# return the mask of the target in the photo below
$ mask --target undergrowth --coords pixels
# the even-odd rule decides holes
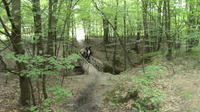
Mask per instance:
[[[129,85],[125,84],[127,83],[120,84],[112,90],[107,92],[107,96],[106,101],[112,102],[113,105],[117,106],[130,105],[131,103],[131,110],[135,110],[139,112],[159,112],[159,110],[161,107],[162,101],[165,96],[164,92],[163,92],[159,89],[155,87],[156,83],[156,80],[162,78],[166,69],[165,67],[156,65],[150,65],[146,67],[145,67],[144,71],[141,70],[139,76],[133,76],[131,80],[131,84]]]

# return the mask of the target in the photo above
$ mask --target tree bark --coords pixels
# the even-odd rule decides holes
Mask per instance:
[[[165,0],[164,3],[164,8],[165,22],[165,34],[167,41],[167,46],[168,48],[166,57],[170,60],[172,57],[172,52],[173,44],[170,30],[171,28],[171,22],[170,18],[171,20],[170,9],[170,0]]]
[[[36,41],[37,43],[37,55],[43,55],[43,44],[42,29],[42,24],[41,15],[40,0],[32,0],[32,5],[33,9],[32,7],[33,12],[34,24],[34,34],[37,39]]]
[[[44,51],[43,47],[43,43],[42,28],[42,24],[41,15],[40,0],[32,0],[32,7],[34,22],[34,35],[37,39],[36,38],[37,51],[37,55],[42,56],[43,56]],[[34,91],[32,91],[32,97],[35,98],[34,95]],[[31,90],[33,90],[33,88],[30,80],[31,89],[32,88]],[[43,66],[39,66],[42,68],[43,68]],[[34,99],[33,100],[35,103]],[[39,84],[39,81],[38,82]]]
[[[56,22],[57,24],[56,19],[57,4],[57,0],[49,0],[49,10],[48,15],[49,13],[48,26],[48,30],[49,28],[48,33],[48,37],[47,50],[47,54],[51,56],[55,55],[54,54],[54,50],[53,46],[56,39],[56,26],[57,26]]]
[[[12,29],[11,31],[11,35],[10,39],[12,44],[15,55],[25,55],[25,51],[21,43],[22,43],[21,34],[21,0],[13,0],[12,3],[12,13],[10,10],[9,5],[6,0],[2,0],[3,3],[5,7],[7,15],[9,18],[11,25]],[[20,85],[20,97],[19,101],[22,106],[30,106],[30,98],[31,94],[30,91],[29,78],[25,76],[20,74],[22,71],[26,69],[26,67],[24,63],[16,61],[18,70],[18,73]]]
[[[159,1],[158,5],[159,3],[158,10],[158,28],[157,26],[158,30],[157,42],[157,46],[156,50],[160,50],[162,41],[162,28],[163,30],[162,23],[162,7],[163,1],[161,0],[159,0]]]
[[[190,37],[187,41],[186,44],[187,42],[187,52],[191,52],[193,47],[197,46],[199,44],[199,40],[196,38],[195,37],[191,37],[194,32],[194,30],[196,26],[194,25],[196,25],[195,21],[196,21],[194,14],[194,8],[195,6],[193,5],[196,5],[191,3],[193,2],[186,0],[187,7],[189,11],[188,20],[188,35],[190,35]]]
[[[116,74],[116,60],[117,46],[117,34],[116,36],[117,28],[118,14],[118,10],[117,12],[119,2],[120,1],[116,0],[116,12],[114,20],[114,30],[113,28],[114,32],[114,39],[115,39],[114,43],[115,43],[114,47],[113,58],[112,62],[113,70],[113,74]],[[120,38],[119,36],[118,38]]]
[[[148,9],[148,0],[142,0],[142,6],[143,16],[143,20],[144,34],[145,48],[145,49],[148,53],[150,51],[149,44],[150,46],[149,42],[150,44],[149,40],[148,27],[148,15],[147,17]]]
[[[109,35],[109,24],[107,20],[103,18],[103,24],[104,36],[103,40],[105,44],[107,44],[109,40],[108,41]]]
[[[124,25],[124,46],[126,50],[127,37],[127,33],[126,20],[127,13],[126,4],[126,0],[124,0],[124,15],[123,19]],[[128,52],[124,52],[124,70],[126,70],[127,66],[127,57],[126,59],[127,55],[126,57],[127,53]]]

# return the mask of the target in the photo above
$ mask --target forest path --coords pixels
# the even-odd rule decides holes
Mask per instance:
[[[102,108],[104,101],[105,97],[104,93],[109,90],[111,89],[112,85],[114,85],[114,82],[109,80],[111,77],[115,77],[114,76],[108,73],[104,73],[99,71],[98,70],[92,62],[90,63],[85,60],[84,61],[83,67],[86,72],[85,75],[76,76],[72,76],[71,79],[72,82],[70,83],[74,85],[72,85],[66,84],[69,86],[66,88],[72,88],[72,91],[74,95],[70,102],[69,101],[67,105],[71,105],[70,106],[66,108],[68,108],[67,112],[107,112],[109,111],[104,109],[106,108]],[[81,41],[79,41],[78,44],[79,48],[84,48],[82,47],[88,46],[88,44]],[[96,59],[94,56],[91,61],[94,61],[93,58]],[[98,45],[101,41],[97,41]],[[66,110],[61,111],[64,112],[66,112]]]
[[[99,93],[98,86],[100,86],[103,79],[102,73],[100,72],[90,64],[88,63],[83,66],[86,66],[88,69],[88,75],[90,75],[90,79],[91,78],[88,84],[86,84],[86,87],[80,90],[78,95],[74,103],[74,112],[101,112],[101,110],[99,106],[97,104],[97,100],[98,102],[100,98],[101,99],[96,93]],[[105,81],[104,83],[106,83]]]
[[[106,108],[102,108],[104,101],[105,97],[104,93],[108,90],[112,89],[111,88],[115,83],[114,81],[108,80],[112,77],[114,77],[113,75],[106,73],[99,72],[94,66],[89,63],[85,64],[84,63],[84,67],[89,70],[88,71],[87,74],[83,75],[75,76],[67,76],[63,85],[64,85],[64,87],[72,91],[73,95],[72,97],[66,99],[64,103],[63,104],[56,107],[57,112],[110,112],[107,110],[104,109]]]

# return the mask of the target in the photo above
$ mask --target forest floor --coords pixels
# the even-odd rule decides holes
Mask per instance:
[[[105,101],[106,95],[105,93],[120,84],[131,84],[131,77],[138,74],[138,71],[142,70],[141,66],[136,67],[126,72],[124,72],[119,75],[113,75],[108,73],[104,73],[97,71],[91,64],[87,64],[84,66],[88,66],[88,74],[69,76],[65,76],[63,87],[69,90],[73,93],[73,96],[68,98],[64,99],[63,103],[55,105],[51,108],[56,112],[133,112],[133,111],[122,106],[118,107],[115,106],[110,103]],[[164,78],[158,80],[157,84],[162,86],[160,87],[166,94],[161,111],[162,112],[200,112],[200,62],[199,58],[200,54],[199,51],[190,56],[195,56],[195,59],[189,56],[187,57],[187,55],[176,58],[169,62],[165,60],[159,63],[165,66],[167,66],[168,70]],[[4,73],[0,73],[0,112],[16,112],[22,109],[18,104],[19,92],[19,81],[17,76],[7,76],[6,77]],[[56,84],[60,84],[62,77],[59,76],[55,77],[48,77],[48,86]],[[5,83],[6,78],[8,79],[8,83]],[[101,54],[100,50],[96,55]]]
[[[165,100],[165,105],[164,110],[168,112],[200,112],[200,60],[198,59],[193,60],[190,58],[191,59],[182,58],[181,58],[174,59],[174,62],[172,62],[174,71],[173,75],[169,75],[165,78],[159,81],[159,83],[164,84],[166,88],[162,89],[166,92],[167,96]]]
[[[65,77],[64,87],[72,91],[73,95],[72,97],[67,97],[62,104],[57,105],[52,109],[56,112],[132,112],[127,109],[127,110],[122,107],[116,107],[111,104],[104,102],[105,96],[105,92],[112,89],[118,84],[126,79],[130,79],[137,72],[135,71],[141,70],[141,67],[135,68],[126,73],[122,73],[121,75],[113,75],[106,73],[102,73],[98,71],[90,65],[88,69],[89,69],[89,74],[87,75],[69,76]],[[173,63],[174,74],[171,66],[165,78],[159,80],[158,83],[162,85],[162,89],[166,92],[167,96],[163,104],[162,112],[200,112],[200,72],[198,63],[190,60],[186,60],[182,58],[178,59],[174,59],[177,60],[169,63],[171,64]],[[0,78],[0,107],[0,112],[15,112],[21,108],[17,104],[17,100],[19,96],[19,82],[16,76],[9,76],[7,85],[5,82],[6,77],[1,73]],[[60,83],[58,79],[52,78],[48,78],[49,85],[53,84]],[[168,61],[165,65],[169,65]]]
[[[66,109],[72,109],[68,112],[133,112],[124,106],[118,107],[114,106],[110,103],[104,101],[105,97],[105,92],[112,89],[119,84],[126,84],[131,83],[130,80],[134,73],[138,74],[135,72],[141,70],[141,66],[133,69],[126,73],[123,73],[120,75],[115,76],[110,74],[95,72],[95,74],[92,73],[88,75],[77,76],[73,76],[68,78],[69,81],[66,81],[66,88],[71,88],[74,93],[74,97],[72,100],[68,100],[62,105],[55,110],[63,108],[63,110],[57,112],[66,112]],[[163,106],[160,112],[200,112],[200,70],[196,68],[191,68],[195,64],[188,61],[186,61],[181,64],[173,66],[173,68],[170,68],[168,72],[166,72],[166,76],[162,79],[158,80],[157,85],[162,85],[162,90],[167,94],[163,102]],[[172,69],[175,69],[173,74]],[[93,69],[95,68],[90,68]]]

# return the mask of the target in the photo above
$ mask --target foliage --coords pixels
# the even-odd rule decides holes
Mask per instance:
[[[59,103],[63,101],[66,96],[72,96],[72,93],[69,91],[58,85],[54,85],[56,86],[49,87],[48,90],[48,91],[53,93],[53,97],[55,97],[52,99],[56,100],[53,102],[58,103]],[[45,105],[46,105],[49,103],[47,102]]]
[[[53,94],[51,98],[46,98],[48,99],[43,100],[42,107],[35,106],[31,106],[29,110],[32,112],[39,112],[40,109],[39,108],[43,109],[42,110],[42,112],[50,112],[50,105],[54,104],[58,104],[62,102],[65,98],[66,97],[71,97],[72,95],[72,93],[68,90],[67,90],[64,88],[58,85],[54,85],[54,86],[48,88],[48,91]]]
[[[132,80],[133,82],[137,84],[137,87],[140,92],[141,90],[142,96],[140,98],[135,101],[134,105],[139,111],[143,111],[148,112],[150,110],[151,112],[153,111],[157,112],[159,108],[161,102],[165,94],[158,89],[150,86],[155,82],[155,81],[163,76],[164,72],[166,69],[165,67],[153,65],[150,65],[144,68],[145,72],[141,71],[141,75],[137,77],[133,77]]]
[[[166,51],[172,54],[174,49],[177,49],[175,45],[178,44],[186,44],[186,48],[190,50],[198,45],[200,30],[199,14],[200,10],[199,6],[200,4],[199,0],[120,0],[55,0],[52,6],[52,11],[50,11],[50,0],[39,0],[40,4],[37,9],[42,9],[38,12],[33,10],[33,2],[37,0],[19,0],[16,2],[11,2],[4,0],[0,2],[0,15],[1,20],[0,25],[0,36],[5,37],[12,35],[5,44],[0,44],[0,50],[11,45],[14,47],[22,45],[23,50],[21,50],[26,52],[19,55],[20,47],[14,48],[15,53],[8,53],[4,54],[0,52],[2,56],[15,61],[18,64],[24,65],[23,67],[19,65],[23,70],[17,70],[21,76],[26,76],[32,80],[40,80],[43,75],[58,75],[61,70],[70,70],[74,68],[74,63],[79,59],[79,55],[73,54],[65,58],[60,58],[53,56],[43,55],[45,56],[31,56],[26,54],[35,54],[37,51],[39,46],[46,46],[47,37],[52,37],[52,43],[47,44],[52,44],[52,50],[57,50],[63,43],[63,54],[65,55],[68,49],[73,48],[69,45],[73,41],[72,37],[76,35],[76,29],[82,28],[86,36],[94,37],[97,36],[103,36],[103,19],[108,19],[109,23],[108,28],[109,36],[112,37],[115,29],[119,35],[118,39],[123,38],[124,48],[129,49],[125,57],[135,53],[132,48],[138,33],[140,39],[144,41],[144,45],[140,45],[145,49],[142,55],[143,59],[148,59],[155,55],[159,55],[164,52],[159,51],[161,50]],[[131,93],[137,93],[142,96],[133,96],[135,101],[132,105],[141,111],[147,110],[148,106],[147,104],[153,105],[153,108],[157,108],[163,93],[150,86],[155,83],[156,79],[161,78],[165,70],[165,67],[158,66],[159,60],[152,60],[153,65],[145,67],[144,72],[140,71],[141,76],[133,77],[132,80],[136,86],[125,89],[121,86],[113,90],[110,94],[116,94],[116,91],[131,91]],[[55,86],[49,90],[58,90],[55,93],[55,102],[58,102],[63,99],[62,94],[68,94],[70,93],[57,86]],[[19,2],[20,6],[18,10],[20,13],[14,17],[13,8],[12,4],[16,3]],[[125,98],[116,96],[111,96],[110,100],[116,104]],[[200,53],[191,53],[186,56],[199,61]],[[18,30],[21,29],[19,37],[12,37],[17,27],[15,26],[19,26]],[[111,47],[116,44],[118,50],[119,43],[113,42],[112,44],[113,38],[109,38],[111,43],[106,47]],[[48,105],[54,101],[51,99],[46,99],[43,105]],[[41,15],[41,22],[39,16],[35,18],[34,17],[37,14]],[[112,28],[111,24],[116,24],[116,28]],[[99,9],[98,11],[94,5],[94,1]],[[21,22],[17,21],[11,21],[18,18]],[[193,66],[199,68],[198,63]],[[35,106],[31,110],[37,110]],[[53,31],[55,34],[49,36]],[[51,19],[49,14],[53,14]],[[117,51],[116,55],[121,55]],[[5,11],[11,11],[10,14]],[[41,28],[35,28],[40,26],[41,23]],[[36,29],[42,30],[37,32]],[[4,43],[4,39],[0,43]],[[36,52],[32,49],[36,48]],[[117,1],[120,4],[117,6]],[[48,27],[53,26],[53,29]],[[47,45],[48,49],[51,48]]]
[[[69,56],[66,58],[61,58],[57,59],[56,57],[40,56],[33,56],[35,57],[24,55],[15,55],[12,53],[8,53],[3,55],[9,59],[12,59],[16,61],[17,62],[21,63],[25,63],[27,68],[24,70],[23,70],[21,75],[25,75],[31,78],[36,80],[42,75],[58,75],[59,73],[62,69],[66,69],[69,70],[74,68],[74,67],[73,63],[80,59],[79,55],[75,54],[73,54]]]
[[[152,85],[156,85],[156,80],[162,77],[163,76],[166,69],[165,67],[153,65],[148,65],[150,66],[145,67],[145,72],[141,71],[139,76],[134,76],[132,79],[132,83],[130,84],[126,83],[120,84],[116,87],[110,91],[107,92],[107,95],[106,100],[112,102],[113,104],[114,105],[119,106],[131,102],[132,108],[137,110],[140,112],[158,112],[162,101],[165,96],[165,95],[162,91]]]

